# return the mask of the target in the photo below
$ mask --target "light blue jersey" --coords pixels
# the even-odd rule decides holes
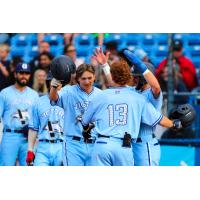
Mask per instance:
[[[65,86],[59,93],[59,98],[55,105],[57,105],[64,109],[64,132],[65,138],[64,136],[63,151],[63,157],[64,165],[73,166],[79,166],[90,165],[91,151],[92,153],[94,142],[94,140],[91,140],[91,143],[85,143],[84,140],[82,133],[83,129],[82,125],[77,121],[77,117],[81,115],[83,115],[89,104],[95,96],[101,92],[101,90],[95,87],[93,87],[92,93],[88,94],[80,88],[79,84],[72,86]]]
[[[49,95],[45,95],[41,97],[40,97],[33,107],[33,117],[32,124],[29,125],[29,127],[38,133],[38,139],[49,139],[47,140],[63,139],[63,135],[64,117],[64,113],[63,109],[57,106],[52,106],[50,103]],[[50,135],[51,127],[54,134],[54,137],[51,137]],[[52,124],[48,125],[48,123],[49,122]]]
[[[147,125],[143,123],[141,123],[141,125],[137,143],[132,143],[133,149],[134,158],[135,162],[135,166],[155,166],[159,165],[160,157],[160,146],[158,141],[155,137],[154,135],[155,129],[156,127],[151,128],[153,127]],[[146,98],[146,100],[149,102],[153,105],[156,110],[161,111],[162,103],[163,99],[162,92],[160,93],[158,98],[154,98],[151,88],[147,89],[140,93]]]
[[[82,134],[82,129],[83,131],[82,125],[78,122],[77,122],[76,118],[84,113],[87,108],[89,103],[94,97],[96,95],[101,92],[101,90],[95,87],[93,87],[93,91],[89,94],[82,90],[79,85],[75,85],[73,86],[65,86],[61,91],[59,94],[59,98],[56,104],[57,105],[64,109],[64,116],[65,120],[64,127],[64,135],[70,136],[74,136],[83,137]]]
[[[64,117],[64,113],[63,109],[57,106],[51,106],[50,102],[49,95],[45,95],[41,97],[40,97],[33,107],[33,114],[32,123],[30,123],[29,127],[38,133],[38,139],[39,141],[35,156],[34,165],[35,166],[57,166],[62,165],[62,147],[63,135]],[[51,143],[50,141],[55,141],[55,143]]]
[[[28,87],[22,92],[16,89],[14,85],[8,87],[1,91],[0,98],[0,117],[2,117],[4,126],[3,131],[3,135],[1,144],[0,149],[0,165],[15,165],[16,159],[18,158],[20,165],[26,165],[26,160],[25,162],[27,151],[27,139],[28,125],[30,120],[32,116],[32,106],[37,99],[38,99],[38,95],[35,91]]]
[[[140,122],[147,124],[152,127],[153,127],[162,119],[162,115],[157,111],[155,109],[149,102],[147,102],[143,96],[135,92],[135,90],[129,87],[112,87],[114,88],[107,89],[93,99],[83,117],[83,122],[85,126],[90,122],[95,122],[96,130],[99,134],[121,138],[123,138],[125,132],[131,134],[132,138],[137,138],[139,133],[140,126]]]
[[[130,134],[133,139],[137,138],[139,133],[140,125],[141,122],[153,127],[162,119],[162,115],[149,103],[148,103],[144,97],[136,92],[133,88],[129,87],[115,87],[108,89],[104,90],[101,94],[97,95],[89,105],[88,108],[84,114],[82,121],[85,126],[90,122],[95,122],[96,130],[97,134],[97,138],[91,158],[91,165],[116,166],[130,166],[134,165],[134,160],[133,155],[132,148],[122,146],[122,139],[126,132]]]
[[[161,92],[158,98],[156,98],[154,97],[152,92],[151,89],[152,88],[150,88],[146,90],[141,93],[146,99],[149,103],[151,103],[156,110],[160,112],[161,112],[162,104],[163,100],[163,96]],[[141,123],[139,135],[139,137],[142,137],[148,135],[153,135],[151,134],[155,132],[155,130],[156,127],[152,127],[143,123]]]

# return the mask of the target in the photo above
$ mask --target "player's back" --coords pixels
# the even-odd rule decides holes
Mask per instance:
[[[138,94],[132,88],[128,87],[113,87],[105,90],[99,95],[90,103],[94,105],[94,109],[98,108],[97,109],[92,120],[96,122],[96,132],[100,134],[122,138],[126,132],[132,135],[133,138],[136,138],[139,132],[139,129],[142,112],[145,104],[145,100],[142,95]]]

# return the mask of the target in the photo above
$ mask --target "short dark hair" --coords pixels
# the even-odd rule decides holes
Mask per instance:
[[[118,46],[117,42],[114,41],[110,41],[106,43],[105,46],[107,50],[117,50]]]
[[[66,44],[64,48],[64,53],[65,55],[68,51],[69,47],[74,46],[72,43],[68,43],[70,44]]]
[[[86,63],[82,64],[77,68],[76,73],[76,80],[78,83],[78,79],[82,76],[83,73],[87,71],[93,74],[94,76],[95,74],[95,70],[94,66],[90,64],[84,64]]]
[[[51,53],[47,52],[42,52],[44,53],[40,53],[39,56],[39,61],[41,58],[41,56],[47,56],[51,61],[53,58],[53,57]]]

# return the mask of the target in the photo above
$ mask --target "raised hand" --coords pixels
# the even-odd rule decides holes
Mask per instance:
[[[107,63],[108,61],[108,57],[109,59],[110,52],[107,52],[106,55],[103,53],[102,47],[98,48],[96,48],[94,52],[94,55],[91,57],[94,59],[98,62],[99,65],[103,65]]]

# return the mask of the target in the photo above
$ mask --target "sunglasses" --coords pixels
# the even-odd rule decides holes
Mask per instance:
[[[76,52],[76,49],[71,49],[73,50],[69,50],[66,52]]]

